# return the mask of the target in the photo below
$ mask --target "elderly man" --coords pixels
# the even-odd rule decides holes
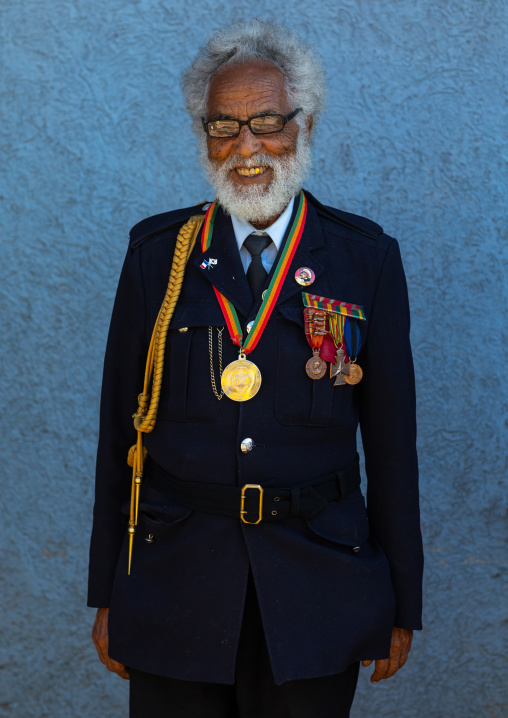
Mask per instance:
[[[414,385],[410,346],[407,291],[397,242],[371,221],[324,206],[301,187],[310,163],[309,140],[324,100],[323,71],[314,53],[290,32],[257,19],[214,34],[182,79],[186,102],[201,143],[203,164],[217,200],[149,218],[134,226],[116,297],[105,360],[88,604],[98,608],[92,637],[106,667],[131,681],[130,716],[338,718],[349,715],[360,665],[375,662],[372,683],[393,675],[406,661],[413,633],[420,625],[422,556],[418,504]],[[361,491],[355,437],[360,424],[368,479],[367,509]]]

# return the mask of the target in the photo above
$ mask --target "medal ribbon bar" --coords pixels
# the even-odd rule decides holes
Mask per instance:
[[[302,292],[303,303],[305,307],[320,309],[327,311],[362,320],[365,320],[365,313],[362,306],[350,303],[343,302],[304,292]]]

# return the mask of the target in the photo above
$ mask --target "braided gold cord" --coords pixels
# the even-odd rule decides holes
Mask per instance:
[[[134,417],[134,425],[136,430],[148,433],[152,431],[155,425],[160,395],[163,373],[165,348],[168,330],[180,293],[185,271],[186,264],[193,249],[204,218],[200,215],[191,217],[181,229],[178,235],[167,289],[157,320],[152,337],[146,369],[143,393],[138,398],[138,410]],[[148,388],[153,371],[153,377],[151,395],[148,406]]]
[[[129,537],[128,574],[130,575],[133,541],[138,518],[139,495],[143,474],[143,464],[147,454],[143,444],[143,433],[150,433],[155,425],[160,396],[163,374],[165,349],[168,330],[181,291],[186,265],[194,247],[204,219],[204,215],[194,215],[180,229],[177,239],[166,293],[155,324],[149,347],[145,371],[143,391],[138,397],[138,408],[133,417],[134,426],[137,431],[137,442],[129,451],[128,464],[133,467],[129,525],[128,529]],[[151,394],[148,390],[152,379]]]

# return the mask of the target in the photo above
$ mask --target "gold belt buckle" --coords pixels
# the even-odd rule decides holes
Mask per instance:
[[[243,522],[247,524],[252,524],[254,525],[260,523],[262,519],[263,495],[263,489],[261,485],[247,484],[243,486],[241,492],[241,496],[240,517]],[[244,518],[244,516],[247,512],[245,509],[245,493],[247,489],[255,489],[259,491],[259,509],[258,520],[254,522],[249,521]]]

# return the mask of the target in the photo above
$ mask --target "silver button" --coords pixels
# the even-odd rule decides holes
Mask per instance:
[[[247,453],[251,451],[254,447],[255,446],[254,441],[250,438],[245,438],[241,443],[241,450],[243,453]]]
[[[354,553],[358,553],[359,552],[361,548],[360,546],[355,546],[357,547],[353,547],[352,550]]]
[[[254,324],[254,321],[249,321],[246,327],[247,333],[251,333],[250,332]]]
[[[184,333],[188,331],[188,327],[182,327],[177,330],[181,333]]]

